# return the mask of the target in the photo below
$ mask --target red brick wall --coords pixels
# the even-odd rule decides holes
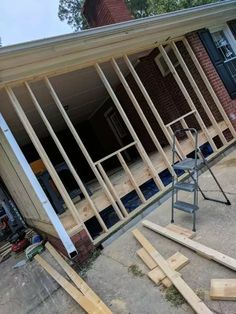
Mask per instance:
[[[95,248],[93,244],[88,236],[86,231],[82,230],[77,234],[71,237],[71,239],[75,246],[78,252],[78,255],[75,260],[80,263],[82,264],[82,263],[86,262],[91,255]],[[50,235],[47,235],[48,240],[55,248],[66,256],[67,256],[67,253],[60,239],[54,237]]]
[[[141,58],[136,67],[137,72],[159,113],[165,124],[169,123],[184,114],[190,111],[190,108],[186,100],[171,73],[164,77],[162,75],[154,60],[159,51],[155,48],[148,56]],[[155,151],[155,147],[150,137],[136,111],[130,99],[122,85],[120,83],[115,89],[116,94],[142,143],[147,152]],[[126,77],[126,78],[129,85],[138,101],[154,132],[162,145],[163,146],[168,144],[166,139],[144,98],[140,90],[134,80],[131,74]],[[223,120],[217,108],[188,53],[182,43],[176,43],[189,67],[190,71],[197,83],[202,93],[213,113],[217,121]],[[207,126],[211,125],[211,124],[204,110],[181,67],[177,66],[177,71],[189,93],[197,109]],[[189,126],[200,129],[195,117],[191,116],[185,119]],[[180,127],[180,124],[176,124],[173,129]],[[113,103],[108,98],[107,103]],[[99,117],[99,123],[102,122]],[[96,121],[96,114],[94,118]]]
[[[210,82],[220,101],[235,128],[236,128],[236,100],[232,100],[229,95],[224,85],[217,72],[208,55],[198,35],[196,32],[194,32],[187,35],[187,38],[191,46],[201,65]]]
[[[83,12],[84,15],[87,20],[90,27],[95,27],[127,21],[133,19],[133,18],[124,1],[125,0],[86,0],[84,5]]]

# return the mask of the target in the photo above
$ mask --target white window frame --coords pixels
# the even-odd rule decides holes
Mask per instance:
[[[224,34],[229,42],[229,43],[231,46],[235,54],[236,54],[236,41],[233,34],[232,33],[228,25],[229,24],[222,24],[224,25],[220,25],[216,27],[213,27],[209,29],[211,34],[218,31],[223,31]]]
[[[167,76],[170,72],[170,70],[168,66],[167,65],[168,69],[166,70],[164,69],[161,63],[160,59],[162,58],[164,59],[161,53],[160,53],[155,57],[154,61],[155,61],[163,76],[163,77]],[[166,46],[165,49],[165,50],[167,53],[167,55],[169,51],[172,50],[170,46]],[[176,63],[174,65],[175,69],[179,64],[179,63],[177,60]],[[165,63],[165,60],[164,61]]]

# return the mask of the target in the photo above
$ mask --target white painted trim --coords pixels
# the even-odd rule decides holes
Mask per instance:
[[[13,135],[5,120],[0,113],[0,127],[6,140],[9,144],[11,148],[14,153],[17,160],[25,174],[32,186],[38,198],[56,231],[63,244],[69,255],[72,257],[77,251],[73,243],[56,213],[47,197],[37,179],[25,157],[22,152]]]

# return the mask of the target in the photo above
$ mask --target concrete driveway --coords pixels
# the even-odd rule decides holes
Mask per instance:
[[[179,306],[166,300],[166,290],[153,284],[146,274],[148,270],[136,254],[140,246],[131,234],[132,227],[107,246],[104,249],[87,273],[87,282],[112,310],[116,314],[145,314],[194,313],[186,303]],[[2,275],[0,283],[0,313],[6,314],[47,313],[84,313],[78,305],[34,262],[26,265],[20,269],[14,271],[11,266],[17,262],[12,258],[0,265]],[[236,258],[236,151],[234,150],[215,165],[213,169],[217,177],[223,186],[232,204],[231,206],[203,200],[200,195],[200,209],[197,215],[197,232],[195,240],[230,256]],[[138,228],[151,242],[166,259],[178,251],[190,258],[190,263],[180,271],[187,284],[203,299],[206,304],[214,313],[236,314],[236,302],[224,301],[211,301],[209,298],[210,278],[236,278],[236,273],[212,261],[207,260],[186,248],[143,227],[138,217],[132,221],[133,228]],[[154,204],[145,212],[152,212],[144,218],[161,225],[166,226],[170,221],[170,200],[166,200],[162,205]],[[221,197],[209,173],[205,172],[200,178],[200,186],[212,197]],[[192,228],[192,219],[190,215],[176,211],[176,219],[175,223],[186,228]],[[128,269],[131,265],[140,271],[135,274]],[[186,200],[190,200],[190,195],[183,192],[181,196]]]

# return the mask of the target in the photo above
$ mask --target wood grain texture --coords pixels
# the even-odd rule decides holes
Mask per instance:
[[[176,288],[182,294],[185,299],[194,310],[199,314],[209,314],[213,312],[209,310],[209,309],[202,301],[193,291],[180,276],[180,274],[178,273],[170,267],[168,263],[162,256],[152,245],[142,234],[139,230],[135,229],[132,233],[138,241],[145,249],[151,256],[159,266]]]
[[[227,300],[236,301],[236,279],[212,279],[211,282],[210,294],[210,298],[214,300]]]
[[[97,307],[74,286],[66,279],[60,274],[48,263],[39,255],[36,255],[34,258],[51,276],[78,304],[88,313],[98,314],[102,314],[103,312]]]
[[[48,241],[45,246],[51,254],[63,269],[69,277],[74,283],[81,292],[103,312],[101,313],[108,314],[112,314],[111,310],[106,306],[103,302],[96,294],[88,285],[79,275],[63,258]]]
[[[157,285],[159,285],[162,283],[165,287],[169,287],[173,284],[172,283],[167,277],[166,279],[166,274],[163,272],[159,266],[156,267],[148,273],[148,277]],[[177,252],[169,258],[168,257],[167,261],[170,267],[174,270],[178,271],[183,268],[183,267],[189,263],[189,259],[179,252]]]
[[[194,251],[199,253],[203,256],[213,260],[227,267],[236,271],[236,259],[235,259],[208,247],[184,236],[176,234],[176,233],[158,225],[146,220],[145,219],[142,223],[145,227],[170,239],[185,246]]]

